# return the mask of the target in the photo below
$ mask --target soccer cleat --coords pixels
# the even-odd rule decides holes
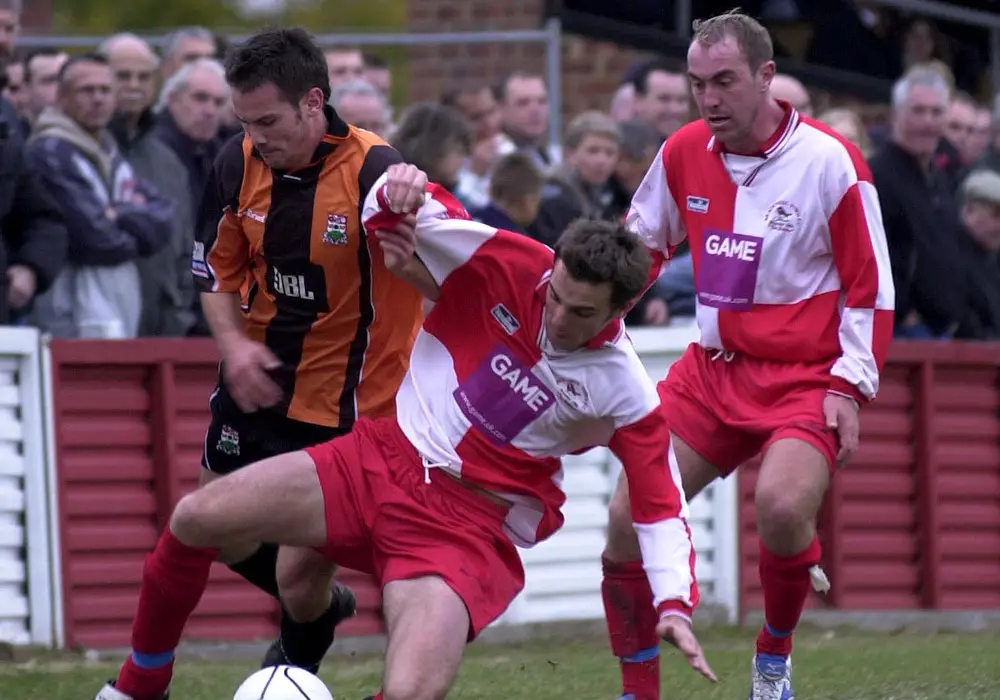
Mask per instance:
[[[110,681],[100,690],[94,700],[144,700],[142,699],[136,699],[129,696],[115,688],[113,681]],[[169,692],[163,695],[159,700],[169,700]]]
[[[334,627],[338,626],[341,622],[354,616],[356,612],[356,598],[350,588],[336,581],[333,591],[333,603],[336,607],[336,612],[334,618]],[[271,643],[262,661],[261,668],[265,668],[283,665],[292,665],[285,655],[280,636]],[[303,669],[317,676],[320,663],[303,668]]]
[[[794,700],[794,693],[792,689],[792,666],[790,658],[758,653],[752,661],[751,688],[748,700]]]

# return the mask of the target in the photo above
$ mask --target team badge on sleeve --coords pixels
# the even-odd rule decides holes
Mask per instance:
[[[339,214],[328,214],[327,227],[322,239],[324,243],[332,245],[345,245],[348,241],[347,220],[347,216]]]

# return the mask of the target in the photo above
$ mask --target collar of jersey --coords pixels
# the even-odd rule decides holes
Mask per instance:
[[[601,349],[606,345],[614,342],[619,336],[623,329],[623,322],[621,317],[615,317],[596,335],[582,347],[594,350]],[[536,288],[536,297],[541,301],[541,312],[544,317],[545,302],[552,270],[550,269],[545,272]],[[541,337],[544,333],[544,319],[541,324],[539,335]]]
[[[709,149],[718,154],[731,153],[735,155],[743,155],[761,158],[767,158],[773,155],[786,143],[788,138],[798,125],[799,117],[797,110],[788,102],[780,99],[777,101],[784,111],[784,115],[777,128],[768,139],[758,150],[752,153],[736,153],[728,150],[721,141],[713,136],[709,143]]]

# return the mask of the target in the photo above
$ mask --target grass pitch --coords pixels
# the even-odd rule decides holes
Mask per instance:
[[[804,700],[1000,700],[1000,634],[881,634],[844,630],[834,632],[805,631],[797,635],[794,657],[796,695]],[[464,700],[615,700],[619,691],[617,665],[602,639],[589,639],[575,642],[543,641],[508,646],[474,645],[469,650],[457,684],[449,697]],[[671,649],[663,649],[663,700],[736,700],[746,698],[754,633],[749,630],[712,629],[701,631],[702,642],[720,682],[712,686],[687,669]],[[0,700],[89,700],[118,667],[107,663],[87,662],[79,657],[40,657],[26,662],[0,664]],[[254,661],[209,663],[179,659],[172,695],[177,700],[229,700],[240,681],[255,669]],[[360,700],[377,689],[381,670],[380,658],[365,656],[333,655],[325,662],[323,676],[339,700]]]

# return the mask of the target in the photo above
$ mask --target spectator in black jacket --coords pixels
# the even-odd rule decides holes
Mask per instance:
[[[23,321],[35,297],[48,289],[62,267],[67,253],[67,232],[59,212],[47,194],[40,178],[25,159],[24,142],[20,135],[19,119],[15,109],[5,100],[0,99],[0,326]]]
[[[966,310],[966,284],[956,240],[958,224],[957,205],[947,175],[935,165],[934,159],[943,131],[950,90],[943,77],[932,69],[915,69],[898,81],[893,89],[893,115],[890,139],[869,160],[880,202],[896,291],[896,334],[905,337],[953,337]]]

